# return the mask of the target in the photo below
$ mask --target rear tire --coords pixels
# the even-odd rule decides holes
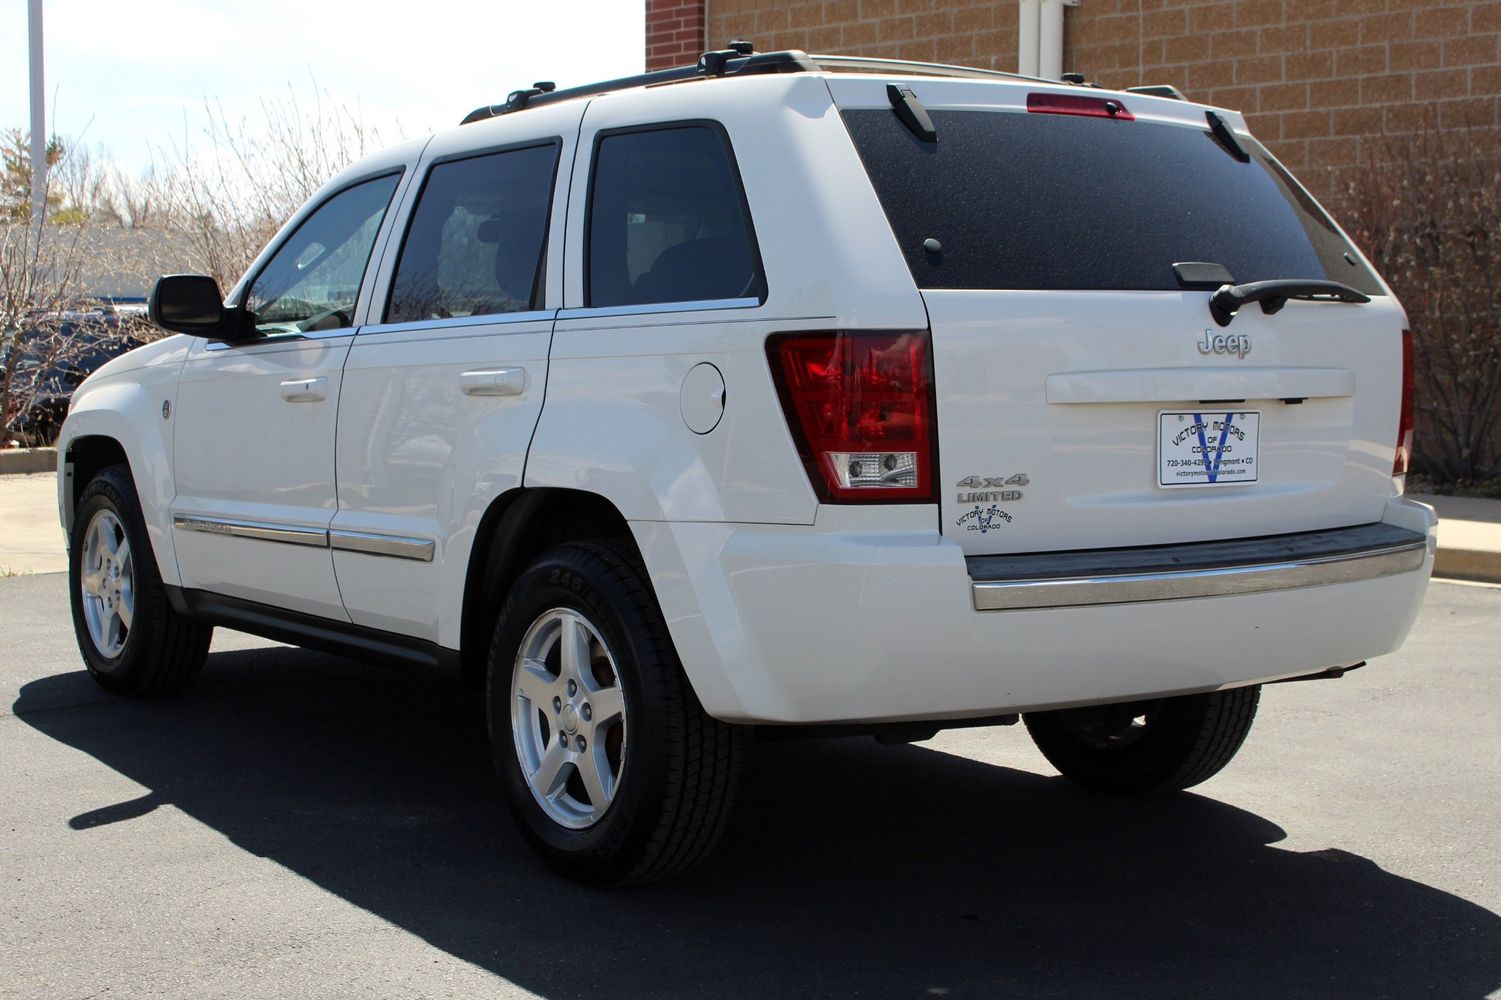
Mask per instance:
[[[1025,714],[1025,724],[1036,746],[1059,772],[1077,784],[1096,791],[1120,794],[1147,794],[1185,789],[1209,779],[1227,765],[1242,745],[1253,723],[1261,689],[1257,685],[1212,693]]]
[[[685,677],[639,557],[627,543],[600,541],[562,545],[540,555],[514,585],[496,624],[487,671],[487,703],[492,756],[510,806],[531,846],[565,877],[594,886],[634,884],[677,876],[696,866],[713,850],[726,825],[737,789],[744,731],[707,716]]]
[[[103,469],[85,486],[74,515],[70,537],[69,585],[75,634],[89,673],[104,689],[120,695],[153,696],[174,694],[190,686],[202,668],[212,636],[212,628],[177,614],[170,605],[156,565],[134,484],[126,467],[117,464]]]

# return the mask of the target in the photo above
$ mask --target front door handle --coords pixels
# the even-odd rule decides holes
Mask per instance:
[[[284,381],[280,382],[280,392],[283,399],[290,402],[308,402],[325,400],[327,396],[327,377],[322,377]]]
[[[465,371],[460,376],[460,385],[462,393],[473,396],[513,396],[522,394],[526,384],[526,370],[519,368],[509,368]]]

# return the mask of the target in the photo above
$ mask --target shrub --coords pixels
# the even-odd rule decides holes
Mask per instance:
[[[1372,143],[1345,189],[1344,212],[1352,236],[1362,246],[1404,304],[1414,336],[1417,423],[1413,469],[1440,483],[1477,483],[1501,473],[1501,131],[1491,128],[1440,128],[1431,116],[1411,131]]]

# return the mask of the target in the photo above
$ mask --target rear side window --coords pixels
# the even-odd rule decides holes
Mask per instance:
[[[1238,282],[1280,278],[1335,279],[1369,294],[1382,294],[1378,281],[1358,259],[1321,209],[1292,183],[1259,146],[1241,137],[1251,156],[1249,164],[1236,159],[1205,129],[1146,122],[999,111],[933,111],[937,142],[922,142],[889,110],[846,110],[844,118],[918,285],[923,288],[1177,290],[1174,262],[1201,261],[1222,263]],[[929,238],[939,241],[939,253],[923,248]]]
[[[764,297],[764,279],[739,176],[726,137],[710,125],[686,125],[604,134],[596,146],[588,216],[586,304],[598,307]]]
[[[431,169],[412,216],[400,254],[385,320],[392,323],[519,312],[540,308],[542,265],[558,152],[556,143],[438,163]]]

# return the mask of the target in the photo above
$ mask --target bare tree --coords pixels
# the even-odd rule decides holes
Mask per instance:
[[[187,143],[158,150],[166,171],[156,176],[157,219],[170,230],[189,240],[194,254],[225,289],[239,277],[278,229],[317,189],[351,161],[382,145],[378,131],[364,123],[357,110],[331,101],[315,88],[311,101],[301,98],[289,85],[287,98],[262,102],[259,119],[231,118],[218,102],[206,101],[202,144]]]
[[[33,444],[44,444],[72,387],[69,377],[88,353],[104,351],[123,341],[153,336],[139,318],[90,301],[83,280],[87,270],[127,269],[131,262],[117,259],[126,250],[101,238],[101,230],[91,222],[92,208],[102,193],[101,173],[91,156],[75,166],[72,152],[55,139],[48,144],[52,161],[46,202],[50,209],[38,223],[28,216],[0,222],[0,446],[26,438]],[[7,159],[29,153],[29,141],[23,132],[7,132]],[[29,174],[25,190],[29,199]]]
[[[1501,133],[1492,128],[1440,129],[1431,117],[1411,132],[1387,137],[1366,153],[1366,163],[1348,182],[1344,207],[1353,237],[1363,246],[1404,303],[1413,330],[1417,390],[1414,468],[1439,482],[1476,483],[1501,473]]]

